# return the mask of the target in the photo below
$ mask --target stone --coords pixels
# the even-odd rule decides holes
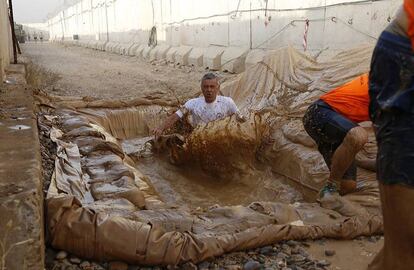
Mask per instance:
[[[368,238],[368,241],[374,243],[375,243],[379,240],[375,237],[377,236],[372,236]]]
[[[290,256],[282,252],[280,252],[277,256],[277,258],[284,260],[288,259],[289,257]]]
[[[57,253],[56,258],[57,260],[61,260],[65,259],[68,255],[69,254],[65,251],[61,251]]]
[[[283,245],[282,246],[282,251],[288,255],[291,255],[291,250],[290,246],[289,246],[285,244]]]
[[[124,263],[125,262],[113,261],[115,262],[110,262],[109,265],[109,270],[127,270],[128,268],[128,264]]]
[[[244,270],[257,270],[261,268],[261,264],[259,262],[252,260],[248,261],[248,262],[244,264],[243,269]]]
[[[304,256],[300,255],[292,255],[290,259],[295,262],[302,262],[306,260],[306,258]]]
[[[69,265],[64,268],[66,270],[79,270],[80,268],[76,265]]]
[[[84,261],[79,265],[82,269],[90,267],[90,262],[86,261]]]
[[[299,242],[292,240],[290,240],[285,243],[291,247],[295,247],[299,245]]]
[[[311,245],[307,242],[302,242],[302,245],[305,247],[310,247]]]
[[[334,256],[336,253],[336,251],[334,250],[325,250],[325,255],[328,256]]]
[[[299,250],[299,254],[307,258],[309,257],[309,254],[305,249],[301,248]]]
[[[277,260],[276,263],[277,267],[280,268],[286,267],[286,262],[283,260]]]
[[[291,248],[291,254],[300,254],[300,247],[296,246],[295,246]]]
[[[64,265],[72,265],[68,259],[66,258],[64,259],[60,262]]]
[[[188,262],[184,264],[181,267],[181,269],[186,270],[196,270],[198,269],[196,265],[191,262]]]
[[[202,262],[198,264],[198,268],[201,270],[205,270],[209,269],[210,266],[210,262],[205,261],[203,262]]]
[[[99,264],[95,263],[92,263],[93,270],[105,270],[105,268]]]
[[[213,263],[210,265],[210,269],[218,269],[219,267],[217,263]]]
[[[322,266],[323,267],[331,265],[331,263],[329,261],[325,260],[319,260],[317,263],[318,266]]]
[[[237,265],[229,265],[225,266],[225,269],[228,270],[240,270],[242,269],[241,266]]]
[[[270,246],[266,246],[262,248],[261,248],[259,252],[260,252],[260,254],[268,255],[269,254],[273,252],[273,248]]]
[[[81,260],[79,258],[75,257],[70,257],[69,261],[73,264],[80,264],[81,262]]]
[[[317,262],[311,261],[310,261],[306,263],[305,262],[304,267],[310,268],[308,267],[315,267],[316,263]]]

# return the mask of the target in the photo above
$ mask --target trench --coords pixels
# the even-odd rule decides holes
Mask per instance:
[[[270,166],[256,164],[243,171],[234,172],[223,175],[209,173],[208,168],[204,168],[193,162],[185,164],[175,165],[170,162],[168,150],[160,153],[152,151],[149,143],[153,138],[150,133],[151,128],[155,123],[162,108],[154,107],[141,108],[136,106],[131,108],[104,110],[85,110],[81,111],[98,123],[121,144],[124,153],[130,156],[134,161],[134,167],[144,175],[147,183],[151,185],[162,201],[168,205],[189,209],[198,207],[207,208],[214,205],[228,206],[233,205],[247,205],[256,201],[265,201],[291,203],[304,201],[301,193],[289,185],[287,178],[272,171]]]

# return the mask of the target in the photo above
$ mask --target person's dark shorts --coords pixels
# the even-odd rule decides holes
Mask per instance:
[[[380,182],[384,184],[401,184],[414,186],[414,55],[409,39],[391,34],[387,32],[383,32],[380,37],[375,49],[372,57],[369,88],[370,100],[370,117],[374,124],[378,146],[377,163],[377,177]]]
[[[346,118],[331,108],[328,104],[321,100],[318,100],[309,107],[303,118],[304,127],[307,132],[317,144],[319,152],[321,153],[329,169],[331,166],[332,157],[335,151],[343,141],[348,131],[359,125]],[[349,179],[356,180],[357,167],[354,161],[344,174],[343,179]]]

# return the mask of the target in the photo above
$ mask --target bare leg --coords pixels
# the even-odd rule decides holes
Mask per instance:
[[[386,270],[390,269],[395,270],[405,270],[414,269],[414,214],[413,210],[414,200],[414,188],[412,187],[395,184],[396,185],[385,185],[379,183],[384,223],[384,246],[380,253],[373,260],[368,269],[373,270]]]
[[[364,128],[358,126],[353,128],[348,132],[343,141],[341,145],[335,151],[332,158],[330,172],[329,181],[341,183],[341,190],[343,189],[344,193],[351,191],[356,188],[356,179],[352,180],[348,180],[343,181],[343,176],[347,170],[354,160],[357,153],[361,150],[368,140],[368,136]]]

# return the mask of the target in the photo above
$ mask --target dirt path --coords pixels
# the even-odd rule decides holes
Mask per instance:
[[[138,97],[154,97],[166,95],[174,95],[175,91],[184,100],[195,95],[199,92],[199,85],[202,72],[189,67],[175,68],[171,65],[148,63],[135,57],[124,56],[78,47],[61,45],[49,43],[29,43],[22,46],[23,52],[37,65],[49,73],[53,74],[53,84],[47,86],[46,90],[55,95],[70,96],[85,96],[108,99],[112,98],[123,99],[130,99]]]
[[[70,96],[87,96],[96,98],[115,99],[130,99],[138,97],[154,98],[167,95],[178,96],[181,102],[198,94],[200,79],[203,72],[189,68],[176,68],[162,63],[152,64],[148,63],[135,57],[123,56],[77,47],[52,44],[47,43],[39,44],[30,43],[23,45],[23,52],[38,66],[52,74],[50,82],[45,86],[44,90],[55,95]],[[383,242],[377,238],[370,237],[349,241],[337,241],[333,240],[309,242],[308,252],[313,258],[321,260],[327,260],[332,263],[327,269],[346,269],[361,270],[366,269],[368,264],[379,250]],[[226,261],[234,260],[234,253],[216,259],[217,265],[226,266]],[[326,250],[335,250],[335,255],[328,257],[324,254]],[[248,251],[244,256],[252,257]],[[223,264],[219,263],[224,260]]]

